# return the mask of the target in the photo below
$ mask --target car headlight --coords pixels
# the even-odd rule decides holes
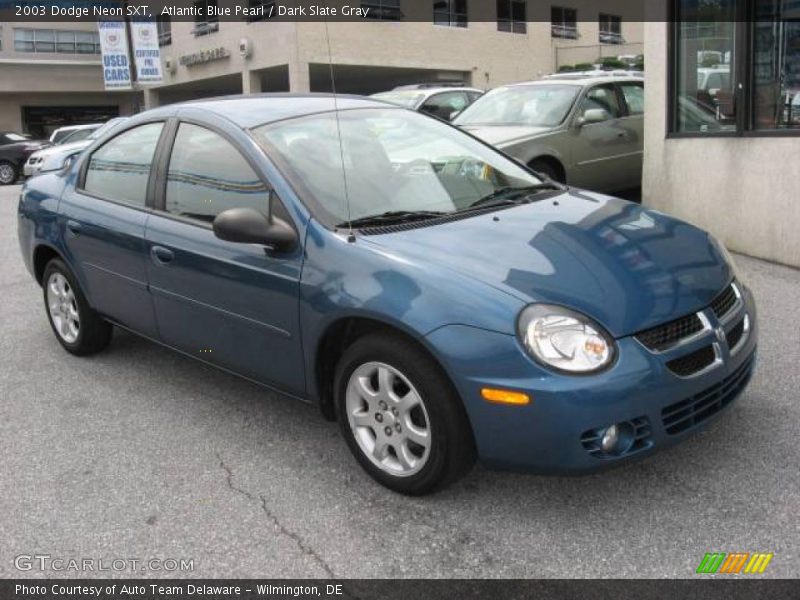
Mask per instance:
[[[709,238],[712,243],[716,248],[722,257],[728,264],[731,268],[735,275],[737,271],[737,266],[734,259],[730,253],[727,249],[714,235],[709,233]]]
[[[559,306],[540,304],[533,304],[525,308],[521,313],[518,320],[518,335],[524,347],[533,358],[548,367],[568,373],[583,374],[601,370],[613,362],[616,351],[613,339],[601,326],[584,315]]]

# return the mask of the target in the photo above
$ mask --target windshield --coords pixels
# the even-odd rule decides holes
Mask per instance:
[[[97,139],[103,135],[109,130],[115,127],[119,124],[127,120],[127,117],[117,117],[111,119],[98,128],[91,131],[91,135],[87,139],[92,140]]]
[[[547,84],[498,88],[482,96],[455,119],[454,123],[458,125],[497,125],[555,127],[564,121],[578,94],[580,87],[575,85],[559,84]]]
[[[486,145],[442,122],[410,111],[389,108],[340,111],[341,148],[337,134],[337,118],[333,112],[277,122],[256,128],[252,132],[271,154],[282,161],[288,175],[308,198],[312,209],[322,221],[330,225],[395,211],[432,211],[449,213],[464,209],[500,190],[530,187],[542,182],[519,165]]]
[[[423,98],[425,94],[415,91],[393,91],[374,94],[370,97],[407,108],[414,108]]]
[[[90,136],[97,130],[90,128],[83,128],[75,131],[57,141],[57,145],[67,144],[85,140],[90,138]]]

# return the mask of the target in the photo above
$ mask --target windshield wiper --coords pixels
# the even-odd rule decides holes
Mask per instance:
[[[364,227],[384,225],[394,223],[400,223],[418,221],[437,218],[450,213],[435,211],[389,211],[375,215],[370,215],[341,223],[336,226],[340,228],[351,227]]]
[[[467,210],[497,206],[503,206],[513,204],[523,204],[531,201],[530,197],[535,194],[542,191],[557,190],[563,190],[562,186],[553,182],[546,182],[525,187],[503,187],[488,195],[481,198],[462,210]]]

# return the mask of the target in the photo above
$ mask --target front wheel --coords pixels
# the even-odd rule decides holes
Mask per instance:
[[[442,488],[465,474],[475,461],[475,450],[469,423],[461,403],[448,379],[428,355],[411,342],[395,335],[369,335],[356,341],[344,354],[337,368],[336,383],[338,416],[344,437],[358,462],[378,482],[398,492],[411,495],[422,495]]]
[[[8,161],[0,161],[0,185],[10,185],[16,182],[18,175],[18,169],[14,164]]]
[[[59,259],[53,259],[46,266],[43,278],[43,290],[45,307],[50,324],[59,342],[70,353],[81,356],[94,354],[101,351],[109,344],[112,334],[112,326],[95,312],[88,304],[73,275],[64,262]]]

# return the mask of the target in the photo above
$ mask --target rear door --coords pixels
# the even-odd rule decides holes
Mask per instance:
[[[83,163],[76,187],[67,186],[60,202],[61,226],[67,252],[91,305],[100,313],[127,327],[151,337],[156,335],[153,307],[147,288],[144,233],[152,201],[152,181],[151,174],[155,153],[164,128],[164,121],[155,121],[125,130],[95,150]]]
[[[227,209],[247,207],[269,214],[271,204],[275,214],[291,222],[270,184],[241,146],[243,132],[225,129],[200,121],[184,120],[177,124],[170,150],[165,152],[159,177],[157,207],[148,224],[146,235],[148,277],[155,307],[160,338],[167,344],[186,353],[260,382],[272,384],[290,392],[303,393],[305,382],[299,332],[299,285],[302,263],[302,245],[289,252],[277,253],[259,245],[234,243],[217,239],[212,228],[213,218]]]
[[[641,187],[643,158],[644,120],[645,103],[644,98],[644,82],[636,81],[628,81],[617,84],[624,104],[624,112],[625,116],[621,119],[622,125],[626,130],[626,135],[629,142],[626,155],[622,161],[621,168],[625,175],[623,183],[624,188]]]

